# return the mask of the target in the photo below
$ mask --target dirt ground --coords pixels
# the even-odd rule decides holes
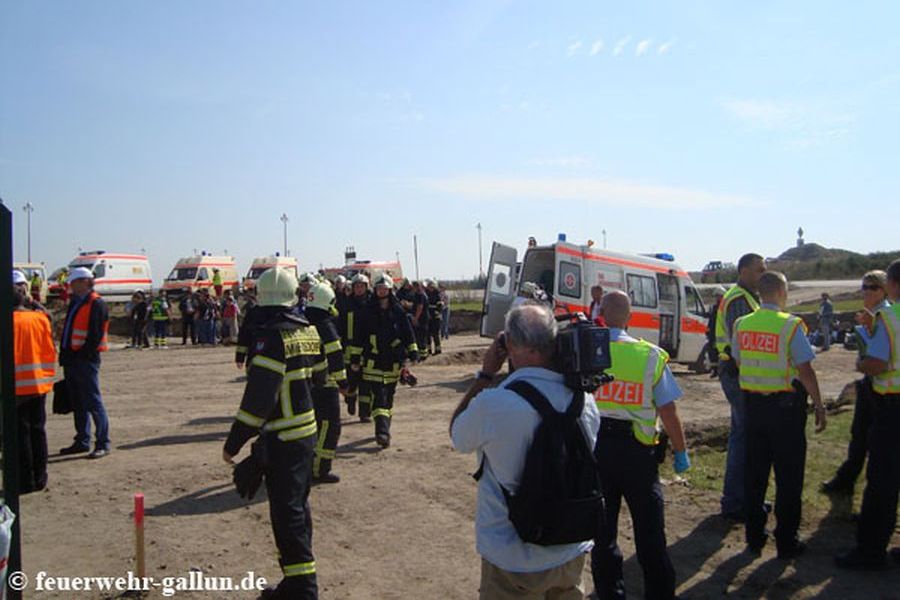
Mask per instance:
[[[40,570],[54,576],[123,576],[133,568],[132,494],[146,494],[147,572],[154,577],[185,577],[192,568],[210,576],[242,577],[250,570],[274,583],[280,578],[263,490],[251,503],[240,499],[231,487],[230,468],[221,461],[221,447],[242,393],[242,373],[232,364],[232,348],[174,347],[166,351],[112,350],[105,355],[101,375],[104,398],[110,416],[113,453],[100,461],[58,456],[58,449],[69,444],[73,433],[71,416],[49,416],[48,428],[51,456],[49,489],[22,498],[23,566],[32,581]],[[421,383],[414,389],[402,387],[397,394],[392,447],[381,452],[374,443],[373,427],[345,414],[335,470],[343,478],[340,484],[313,488],[314,547],[322,599],[477,598],[479,562],[474,546],[474,458],[453,452],[447,434],[448,418],[472,379],[484,341],[472,335],[454,336],[443,355],[415,369]],[[810,540],[810,552],[791,566],[775,559],[771,543],[755,561],[743,553],[743,531],[717,518],[718,495],[677,484],[666,487],[667,533],[681,593],[690,598],[900,598],[900,567],[878,574],[843,573],[833,568],[831,554],[853,542],[853,525],[830,514],[805,514],[802,534]],[[727,406],[717,381],[679,369],[676,374],[686,393],[678,408],[694,437],[727,419]],[[816,360],[826,397],[836,398],[851,375],[853,354],[838,348]],[[629,590],[641,598],[641,576],[634,555],[627,512],[619,536],[625,553]],[[176,597],[217,598],[254,598],[250,592],[179,592]],[[98,598],[114,596],[97,592],[31,593],[30,598]],[[149,598],[163,597],[160,589],[149,592]]]

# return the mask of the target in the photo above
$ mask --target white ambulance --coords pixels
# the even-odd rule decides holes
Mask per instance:
[[[242,286],[244,290],[255,289],[257,279],[267,270],[274,267],[280,267],[289,270],[296,276],[298,275],[297,266],[297,259],[294,257],[283,257],[276,253],[274,256],[260,257],[254,259],[246,275],[243,279]]]
[[[688,273],[674,262],[670,255],[631,255],[560,241],[548,246],[531,245],[526,251],[519,268],[516,248],[493,242],[481,326],[482,336],[492,337],[502,330],[505,317],[523,283],[530,282],[540,285],[548,296],[556,313],[581,312],[590,316],[591,287],[600,284],[605,292],[614,289],[625,291],[631,299],[632,311],[629,327],[629,334],[657,344],[670,354],[672,361],[691,365],[702,371],[706,365],[705,352],[707,321],[706,308]]]
[[[188,290],[196,292],[204,288],[210,289],[211,295],[216,296],[213,284],[214,270],[218,269],[222,280],[223,291],[229,289],[237,289],[239,284],[237,271],[234,257],[228,256],[216,256],[203,253],[199,255],[180,258],[163,284],[163,288],[171,297],[178,297]]]
[[[147,257],[143,255],[107,252],[103,250],[80,252],[68,265],[69,271],[76,267],[83,267],[91,270],[94,276],[94,290],[108,301],[128,301],[134,293],[138,291],[149,292],[152,287],[152,275],[150,265]]]

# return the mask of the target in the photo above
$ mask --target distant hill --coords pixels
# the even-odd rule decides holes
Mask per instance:
[[[875,269],[884,269],[894,260],[900,258],[900,250],[873,253],[866,255],[841,249],[827,248],[815,243],[807,243],[802,246],[790,248],[774,259],[768,259],[769,268],[781,271],[791,280],[833,280],[861,278],[865,272]],[[736,269],[724,269],[702,278],[702,283],[733,283],[737,278]],[[695,282],[701,282],[701,273],[690,273]]]

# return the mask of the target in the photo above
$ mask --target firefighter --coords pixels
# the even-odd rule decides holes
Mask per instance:
[[[346,313],[343,315],[344,343],[346,345],[345,362],[351,366],[348,375],[348,394],[345,396],[349,415],[353,415],[356,411],[357,398],[359,403],[359,418],[361,422],[369,422],[371,414],[371,398],[367,384],[362,379],[362,370],[361,366],[362,352],[361,338],[356,334],[359,324],[371,296],[368,277],[362,273],[358,273],[351,279],[352,294],[347,305]]]
[[[746,447],[745,472],[746,541],[749,552],[759,554],[766,541],[764,501],[771,471],[774,467],[776,488],[775,511],[777,522],[774,532],[778,559],[790,560],[804,553],[806,545],[797,538],[801,515],[801,496],[803,487],[806,452],[807,395],[812,397],[815,411],[816,433],[826,428],[826,417],[815,372],[811,363],[815,356],[806,335],[806,327],[801,318],[783,311],[787,300],[787,281],[784,275],[776,271],[766,271],[757,282],[762,305],[755,311],[735,321],[729,356],[739,366],[739,381],[746,408]]]
[[[169,306],[164,291],[160,291],[160,293],[152,298],[150,309],[152,323],[153,339],[153,347],[160,349],[167,349],[167,332],[169,317]]]
[[[441,334],[442,316],[444,305],[436,280],[427,280],[425,293],[427,298],[429,318],[428,325],[428,353],[436,355],[441,354]]]
[[[313,463],[313,483],[338,483],[341,477],[331,472],[332,465],[341,432],[340,393],[347,394],[347,377],[341,340],[335,323],[337,314],[335,293],[327,283],[319,283],[308,289],[305,315],[311,324],[315,326],[322,343],[323,359],[313,367],[314,379],[312,393],[318,431],[318,435]]]
[[[258,460],[264,477],[270,506],[270,516],[283,577],[278,586],[263,593],[263,598],[286,599],[317,599],[316,567],[312,551],[312,521],[308,499],[317,431],[311,393],[312,368],[321,359],[320,340],[315,328],[303,317],[292,312],[298,282],[296,277],[286,269],[274,266],[260,277],[257,286],[262,325],[253,340],[253,356],[250,360],[247,381],[241,404],[223,448],[223,459],[229,464],[251,438],[259,435],[251,456],[262,455]]]
[[[413,305],[411,315],[411,323],[413,328],[419,356],[423,361],[428,355],[429,314],[428,305],[428,298],[424,291],[424,287],[420,281],[415,281],[413,284]]]
[[[243,369],[249,364],[250,354],[250,344],[262,324],[259,317],[263,314],[258,304],[255,290],[249,290],[244,294],[248,297],[243,309],[244,318],[238,331],[237,343],[235,351],[235,358],[236,368]]]
[[[390,430],[394,393],[401,374],[401,367],[406,367],[409,360],[415,362],[418,358],[418,349],[410,323],[393,293],[393,283],[390,275],[380,275],[374,283],[375,294],[369,301],[356,334],[358,343],[362,348],[362,378],[372,397],[372,415],[375,421],[376,444],[385,449],[390,445]]]

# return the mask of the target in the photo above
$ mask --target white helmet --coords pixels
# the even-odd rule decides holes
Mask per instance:
[[[393,280],[389,275],[383,274],[377,277],[374,282],[372,286],[376,288],[381,287],[386,287],[393,290]]]
[[[259,306],[277,306],[290,307],[296,302],[297,279],[291,271],[280,267],[274,267],[266,270],[260,277],[256,286],[258,301]]]
[[[316,308],[330,312],[335,303],[335,294],[331,287],[324,283],[318,283],[310,288],[307,295],[307,302],[306,306],[310,308]]]
[[[334,285],[336,286],[343,285],[347,283],[347,279],[346,277],[342,275],[338,275],[334,280]]]
[[[313,285],[317,283],[318,281],[316,274],[309,272],[305,272],[299,276],[299,284],[306,284]]]
[[[27,280],[23,272],[16,269],[12,271],[13,285],[23,284],[27,284]]]
[[[84,267],[74,267],[70,272],[68,277],[68,281],[71,282],[81,279],[94,279],[93,273],[88,269]]]
[[[358,273],[354,275],[351,281],[352,284],[360,283],[364,283],[368,286],[370,282],[368,277],[363,273]]]

